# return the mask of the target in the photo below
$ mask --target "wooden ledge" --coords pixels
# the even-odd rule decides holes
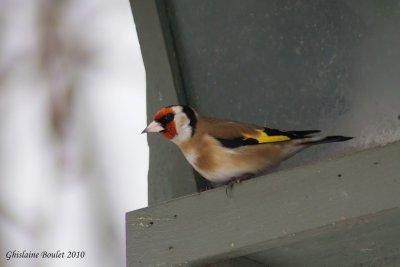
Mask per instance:
[[[308,247],[327,252],[336,253],[338,247],[342,248],[348,246],[346,258],[364,262],[371,260],[371,253],[359,253],[353,256],[352,249],[359,251],[357,240],[371,244],[385,244],[384,240],[389,236],[400,236],[400,143],[394,143],[383,147],[367,150],[340,158],[280,172],[250,180],[234,186],[231,197],[226,196],[225,187],[176,199],[146,208],[127,213],[126,218],[127,244],[127,266],[199,266],[244,256],[248,259],[255,259],[255,266],[265,266],[269,259],[274,262],[274,266],[285,266],[285,253],[281,251],[280,256],[273,258],[280,247],[291,247],[297,250]],[[390,257],[400,263],[400,238],[396,239],[386,246],[381,246],[377,257]],[[306,251],[297,255],[297,266],[312,266],[302,264],[308,255]],[[377,233],[367,238],[359,238],[371,231]],[[318,266],[331,266],[321,258]],[[285,250],[289,256],[294,251]],[[348,232],[350,240],[346,239]],[[334,242],[340,239],[344,242]]]

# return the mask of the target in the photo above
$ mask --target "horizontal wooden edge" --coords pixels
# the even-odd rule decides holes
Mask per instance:
[[[343,157],[276,173],[250,180],[234,187],[231,196],[226,196],[225,187],[172,200],[146,208],[127,213],[126,218],[128,266],[195,266],[208,262],[213,262],[249,254],[265,249],[272,244],[276,244],[275,240],[283,240],[289,236],[295,236],[300,233],[310,231],[340,222],[374,214],[400,206],[400,143],[394,143],[386,146],[367,150]]]

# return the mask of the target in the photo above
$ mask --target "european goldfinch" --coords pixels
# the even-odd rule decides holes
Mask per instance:
[[[162,108],[155,115],[153,120],[142,133],[158,132],[177,145],[187,160],[202,176],[216,185],[228,184],[244,180],[264,174],[277,167],[280,163],[302,150],[316,144],[346,141],[353,138],[344,136],[332,136],[320,137],[311,135],[321,131],[317,130],[299,131],[283,131],[230,120],[204,117],[200,116],[193,108],[183,105],[174,105]]]

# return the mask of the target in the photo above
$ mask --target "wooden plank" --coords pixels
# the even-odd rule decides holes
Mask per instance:
[[[207,264],[202,267],[267,267],[267,265],[261,263],[254,260],[243,257],[239,257],[239,258],[232,259],[225,261],[220,262],[211,264]]]
[[[289,236],[280,241],[279,245],[267,250],[253,254],[247,255],[247,258],[260,262],[268,263],[269,266],[280,267],[294,266],[299,267],[307,267],[368,266],[400,266],[400,208],[392,209],[369,215],[341,221],[331,225],[300,233],[293,237]]]
[[[333,228],[340,221],[354,220],[361,216],[366,216],[400,206],[400,143],[395,143],[386,146],[360,152],[355,154],[286,171],[280,172],[250,180],[235,186],[230,197],[225,194],[225,187],[173,200],[157,205],[127,213],[126,221],[128,266],[198,266],[261,251],[282,245],[284,238],[300,236],[299,233],[313,230],[323,227]],[[293,237],[290,242],[296,241]]]
[[[176,61],[175,54],[172,42],[168,28],[164,28],[169,24],[161,21],[167,19],[163,8],[162,1],[148,0],[130,0],[146,72],[147,102],[147,107],[148,121],[150,122],[155,112],[160,108],[168,105],[180,103],[185,103],[185,98],[180,79],[179,70]],[[192,193],[197,191],[193,170],[173,143],[167,142],[159,135],[148,135],[148,141],[150,149],[149,163],[148,184],[149,191],[148,194],[149,203],[156,203]],[[168,164],[166,164],[165,155],[168,155]]]

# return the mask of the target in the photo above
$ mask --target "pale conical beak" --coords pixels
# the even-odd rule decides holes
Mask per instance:
[[[161,126],[161,124],[155,121],[153,121],[142,131],[142,135],[144,133],[155,132],[159,132],[165,129]]]

